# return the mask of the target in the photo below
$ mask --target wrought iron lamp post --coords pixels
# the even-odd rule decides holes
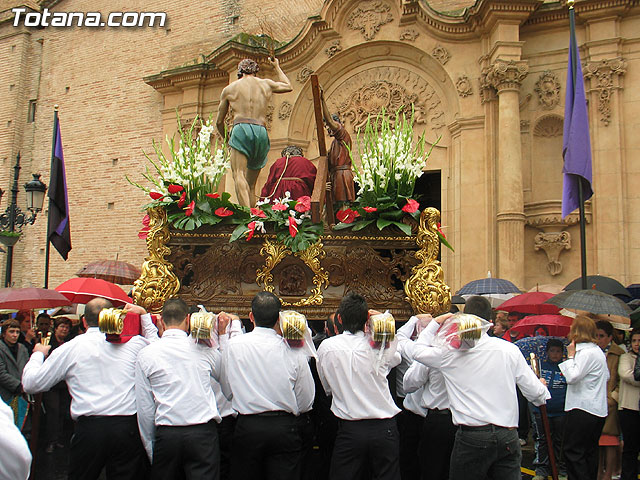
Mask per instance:
[[[24,225],[34,223],[38,213],[42,210],[45,194],[47,187],[39,178],[40,174],[33,174],[33,179],[24,185],[27,196],[27,209],[29,213],[24,212],[17,206],[17,198],[19,190],[18,185],[20,168],[20,153],[18,153],[14,170],[14,183],[11,191],[12,193],[11,202],[4,213],[0,214],[0,242],[7,246],[7,254],[5,278],[5,287],[9,287],[11,282],[13,251],[13,247],[19,239]],[[3,193],[0,189],[0,200]]]

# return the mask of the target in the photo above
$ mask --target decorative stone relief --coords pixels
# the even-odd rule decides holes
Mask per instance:
[[[401,32],[400,37],[399,37],[401,41],[407,41],[414,42],[417,38],[419,36],[419,32],[414,29],[408,29]]]
[[[340,43],[340,40],[335,40],[330,46],[325,49],[325,52],[329,58],[333,57],[338,52],[342,51],[342,47]]]
[[[535,85],[534,89],[537,94],[540,105],[545,109],[552,109],[557,106],[560,100],[560,95],[561,85],[555,73],[550,71],[546,71],[541,74]]]
[[[369,41],[373,39],[379,31],[381,26],[393,21],[393,17],[391,13],[391,9],[388,4],[380,0],[359,1],[357,8],[348,16],[347,25],[351,30],[359,30],[362,34],[365,40]]]
[[[481,104],[483,104],[497,99],[496,91],[490,83],[487,77],[488,69],[486,68],[482,70],[481,75],[479,79],[479,93]]]
[[[345,80],[335,91],[331,100],[337,108],[340,117],[350,124],[351,132],[365,126],[369,114],[379,114],[383,109],[393,118],[396,112],[403,108],[410,112],[412,105],[414,109],[414,120],[417,125],[425,125],[434,130],[441,128],[445,125],[445,115],[441,100],[433,88],[421,77],[415,73],[399,67],[388,67],[384,68],[373,68],[359,73]]]
[[[560,253],[564,250],[568,250],[571,249],[571,238],[569,232],[565,231],[560,232],[541,232],[537,234],[534,240],[534,247],[535,251],[544,250],[548,259],[547,269],[552,276],[560,274],[563,267],[559,260]]]
[[[290,101],[284,101],[280,106],[278,112],[278,118],[281,120],[285,120],[290,117],[292,112],[293,106]]]
[[[538,120],[534,128],[533,133],[535,136],[544,137],[548,137],[563,136],[563,121],[562,117],[554,115],[547,115]]]
[[[274,106],[270,104],[267,108],[266,120],[265,125],[266,130],[270,132],[271,128],[273,120]]]
[[[307,65],[302,68],[302,69],[297,75],[297,81],[301,83],[305,83],[310,76],[314,73],[314,70],[310,67]]]
[[[626,73],[626,62],[621,58],[605,60],[594,62],[587,62],[584,71],[584,79],[591,79],[591,88],[588,92],[598,92],[598,110],[600,113],[600,119],[607,127],[611,119],[611,96],[613,90],[622,88],[620,82],[620,77]]]
[[[521,134],[524,134],[529,132],[530,125],[530,121],[528,120],[520,120],[520,130]]]
[[[505,89],[519,89],[522,82],[527,75],[529,69],[528,64],[524,61],[517,61],[512,60],[508,61],[498,60],[489,66],[485,73],[487,83],[499,92]]]
[[[432,56],[436,59],[443,65],[445,65],[451,57],[449,53],[445,48],[440,45],[436,45],[433,50],[432,52]]]
[[[456,83],[456,86],[459,96],[466,97],[472,95],[473,93],[472,85],[468,77],[466,75],[459,77]]]

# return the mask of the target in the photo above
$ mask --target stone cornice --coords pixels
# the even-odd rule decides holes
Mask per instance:
[[[576,23],[580,23],[591,18],[594,14],[601,17],[603,10],[607,10],[614,15],[627,15],[631,10],[640,6],[640,0],[584,0],[575,3]],[[523,27],[533,26],[544,24],[562,23],[566,25],[568,30],[568,9],[566,5],[566,1],[558,2],[544,4],[529,17],[524,23]]]
[[[476,116],[474,117],[458,118],[452,122],[447,126],[452,136],[456,136],[460,134],[463,130],[480,129],[484,128],[485,124],[485,116]]]
[[[560,229],[567,226],[579,224],[579,216],[578,212],[571,213],[568,217],[563,220],[561,212],[562,204],[561,200],[553,200],[549,201],[527,203],[524,207],[526,220],[525,221],[526,225],[542,229]],[[591,209],[591,201],[585,202],[585,214],[587,223],[591,223],[592,214]]]
[[[207,63],[198,64],[187,66],[165,71],[158,74],[146,77],[143,80],[155,89],[159,91],[177,90],[189,85],[198,84],[212,80],[219,79],[224,83],[226,83],[228,76],[227,72],[215,68],[215,66]]]

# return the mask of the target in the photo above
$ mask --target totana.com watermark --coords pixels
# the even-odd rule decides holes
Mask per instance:
[[[26,8],[22,7],[16,7],[11,10],[15,15],[13,26],[23,25],[27,27],[72,27],[72,26],[83,27],[152,27],[156,26],[163,27],[166,21],[166,13],[162,12],[110,12],[105,21],[100,12],[51,12],[45,7],[42,12],[26,12]]]

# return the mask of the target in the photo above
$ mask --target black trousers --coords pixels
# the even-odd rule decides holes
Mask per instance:
[[[596,480],[598,471],[598,441],[605,422],[605,417],[598,417],[578,409],[571,409],[566,416],[565,431],[563,443],[563,452],[568,476],[568,480]]]
[[[449,474],[451,454],[453,449],[457,427],[453,424],[450,410],[439,411],[429,410],[427,416],[422,423],[422,435],[419,447],[419,455],[423,480],[449,480]]]
[[[365,471],[369,471],[373,479],[380,480],[400,480],[399,455],[399,435],[395,417],[390,419],[376,419],[352,421],[340,420],[333,453],[330,474],[330,480],[354,480],[361,479]]]
[[[79,417],[76,423],[74,434],[71,440],[70,457],[69,480],[93,480],[98,478],[102,470],[106,466],[106,476],[108,480],[136,480],[148,478],[149,467],[148,460],[140,438],[136,416],[113,416]]]
[[[236,417],[229,415],[230,416],[223,417],[221,423],[217,424],[216,423],[220,448],[220,480],[230,480],[231,476],[231,458],[233,450],[233,437],[236,421]]]
[[[282,412],[268,412],[257,415],[238,415],[233,438],[234,448],[232,454],[231,477],[235,480],[295,480],[300,478],[302,473],[303,439],[300,426],[300,419],[290,414]]]
[[[415,480],[420,478],[420,467],[418,451],[424,418],[412,412],[401,407],[402,411],[396,416],[399,434],[400,468],[402,480]]]
[[[151,479],[156,480],[176,480],[180,479],[195,480],[205,479],[210,480],[219,480],[220,451],[215,419],[203,424],[184,426],[157,426],[153,448],[153,461],[151,469]]]
[[[618,412],[624,443],[622,457],[622,467],[621,480],[637,479],[638,471],[638,455],[640,452],[640,412],[636,410],[623,409]]]

